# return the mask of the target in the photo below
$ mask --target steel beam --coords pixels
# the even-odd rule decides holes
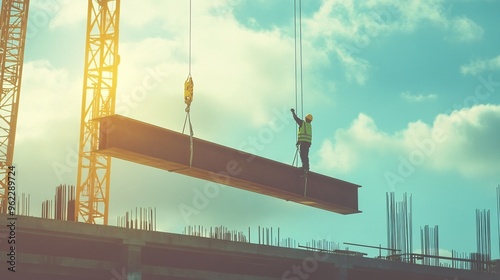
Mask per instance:
[[[145,165],[242,189],[342,214],[359,213],[358,206],[358,185],[312,172],[307,174],[307,189],[301,169],[285,164],[193,137],[193,152],[192,165],[189,167],[190,151],[190,136],[118,115],[113,115],[100,118],[95,121],[99,122],[100,130],[98,153]]]

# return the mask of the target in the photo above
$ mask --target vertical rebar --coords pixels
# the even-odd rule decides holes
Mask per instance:
[[[497,226],[498,244],[498,253],[500,257],[500,185],[498,185],[497,188]]]
[[[486,267],[486,262],[489,262],[491,259],[491,239],[490,216],[490,210],[482,210],[476,209],[476,232],[477,254],[476,258],[477,264],[476,269],[485,271]]]

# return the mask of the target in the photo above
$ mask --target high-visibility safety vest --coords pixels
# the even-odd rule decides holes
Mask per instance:
[[[303,121],[302,124],[299,129],[298,134],[298,141],[303,142],[307,142],[311,143],[312,141],[312,124],[305,121]]]

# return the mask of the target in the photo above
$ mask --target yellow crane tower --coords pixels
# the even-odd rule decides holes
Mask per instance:
[[[99,139],[99,125],[96,119],[114,114],[115,108],[116,93],[119,58],[118,52],[119,32],[120,0],[88,0],[88,7],[86,42],[86,47],[82,107],[80,129],[79,152],[75,212],[75,219],[92,224],[101,223],[107,226],[108,222],[111,157],[96,154],[94,151],[98,149]]]
[[[6,213],[7,205],[9,181],[8,174],[10,170],[8,169],[13,163],[14,146],[15,140],[17,121],[24,55],[26,37],[28,20],[29,0],[3,0],[0,18],[0,27],[1,31],[0,44],[0,86],[2,87],[0,93],[0,213]]]

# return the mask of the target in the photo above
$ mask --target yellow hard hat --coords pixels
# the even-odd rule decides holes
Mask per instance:
[[[313,116],[311,114],[307,114],[305,118],[307,120],[312,121],[313,120]]]

